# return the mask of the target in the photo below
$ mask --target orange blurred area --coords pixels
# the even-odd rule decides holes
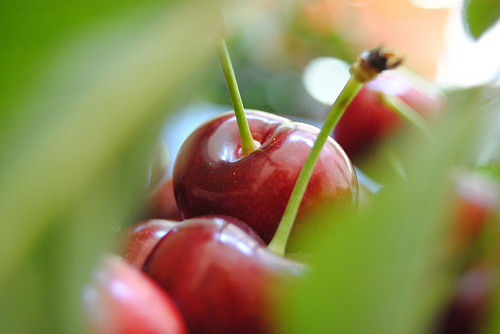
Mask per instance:
[[[440,52],[444,42],[444,29],[450,13],[450,8],[423,8],[413,4],[417,1],[369,0],[350,1],[344,0],[323,0],[310,3],[304,9],[304,16],[311,28],[321,33],[327,33],[334,31],[341,34],[351,43],[353,48],[363,49],[376,46],[381,43],[400,50],[406,55],[406,66],[412,70],[429,78],[433,78],[436,74],[436,69]]]

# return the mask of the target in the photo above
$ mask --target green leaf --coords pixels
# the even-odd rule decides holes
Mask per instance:
[[[464,3],[462,14],[463,19],[466,29],[474,39],[479,39],[485,31],[489,29],[494,24],[497,22],[500,16],[500,2],[496,0],[465,0]]]
[[[205,64],[212,49],[206,38],[218,28],[220,1],[184,1],[184,2],[102,1],[76,1],[53,5],[49,1],[0,3],[0,35],[3,43],[0,53],[0,60],[4,61],[0,73],[10,80],[1,80],[0,120],[0,219],[2,226],[0,242],[0,328],[7,333],[81,333],[80,292],[99,256],[112,249],[114,236],[120,226],[133,221],[145,189],[148,163],[165,117],[188,92],[187,88]]]
[[[347,218],[339,224],[332,226],[328,223],[332,218],[327,215],[318,222],[324,225],[320,235],[314,234],[305,240],[307,247],[304,252],[310,254],[311,268],[304,280],[291,290],[287,306],[283,307],[284,317],[283,325],[287,333],[415,333],[428,332],[445,300],[449,295],[459,271],[459,266],[450,252],[449,241],[451,205],[451,177],[473,126],[475,116],[467,113],[453,103],[453,110],[441,125],[432,129],[436,135],[436,141],[431,141],[420,134],[414,133],[407,138],[402,136],[387,144],[383,151],[390,149],[397,153],[405,170],[406,180],[401,180],[391,175],[386,175],[384,187],[357,216]],[[365,171],[369,175],[382,166],[375,158]]]
[[[462,91],[452,92],[448,95],[454,99],[458,99],[459,95],[466,99],[463,103],[467,106],[466,108],[475,115],[476,123],[476,127],[473,134],[464,149],[464,160],[462,163],[474,168],[481,168],[490,170],[490,172],[496,172],[498,178],[500,175],[500,134],[499,128],[500,124],[500,88],[496,86],[488,86],[484,87],[476,87],[469,90],[468,94],[464,95]]]

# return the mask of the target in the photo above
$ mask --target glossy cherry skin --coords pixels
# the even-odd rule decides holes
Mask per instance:
[[[446,103],[445,99],[437,88],[428,83],[424,84],[416,80],[411,76],[399,71],[391,71],[382,73],[375,79],[365,85],[349,105],[333,131],[332,136],[342,147],[354,163],[367,151],[382,140],[394,133],[403,126],[404,120],[381,102],[380,94],[392,95],[398,97],[426,119],[431,119],[442,112]]]
[[[228,333],[253,334],[275,332],[275,308],[281,295],[290,282],[298,278],[305,269],[303,265],[281,257],[270,251],[238,227],[220,218],[193,218],[172,229],[159,243],[144,266],[144,271],[154,280],[172,297],[184,316],[190,333]]]
[[[141,222],[126,229],[119,239],[117,253],[130,264],[137,268],[142,269],[147,259],[160,240],[174,227],[178,226],[181,222],[159,219],[149,219]],[[247,225],[235,218],[226,216],[224,220],[233,224],[240,228],[256,241],[259,245],[265,245],[260,236]],[[211,218],[211,216],[204,216],[201,218]]]
[[[151,219],[139,223],[126,229],[120,238],[117,253],[125,259],[128,263],[137,268],[141,269],[155,246],[165,235],[169,231],[180,223],[180,222],[158,219]]]
[[[178,204],[184,219],[209,214],[219,214],[233,216],[243,221],[258,233],[266,243],[270,242],[278,226],[301,168],[319,132],[316,127],[260,111],[248,110],[246,113],[253,138],[262,145],[256,150],[245,156],[241,156],[240,147],[241,143],[235,116],[233,111],[220,114],[201,125],[186,139],[177,156],[173,171],[174,189]],[[296,219],[290,242],[293,243],[294,235],[302,229],[309,229],[307,216],[327,207],[332,210],[339,209],[355,209],[358,203],[358,181],[352,164],[341,148],[333,139],[329,138],[319,157]]]
[[[169,296],[153,281],[141,271],[125,262],[120,257],[107,255],[94,273],[92,281],[83,289],[83,297],[87,326],[89,333],[98,334],[187,334],[186,324],[178,308]]]
[[[182,221],[182,216],[176,201],[174,193],[173,180],[171,179],[167,179],[154,188],[151,193],[147,201],[146,208],[146,218],[151,219],[163,219],[175,221]]]

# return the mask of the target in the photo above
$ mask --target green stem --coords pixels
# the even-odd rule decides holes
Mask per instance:
[[[273,238],[268,246],[269,249],[278,254],[285,255],[286,246],[290,234],[299,208],[315,166],[324,145],[347,107],[365,83],[358,80],[356,76],[351,76],[349,80],[330,110],[314,144],[302,167],[277,230]]]
[[[421,131],[425,135],[432,139],[435,138],[429,127],[423,117],[419,114],[411,107],[399,97],[385,94],[381,93],[380,98],[381,102],[391,110]]]
[[[325,143],[347,107],[362,88],[366,82],[374,79],[377,75],[383,71],[396,68],[403,62],[403,55],[396,50],[392,50],[381,46],[374,49],[361,53],[356,62],[351,66],[350,70],[351,76],[344,88],[336,100],[327,116],[314,144],[306,159],[297,179],[284,213],[276,232],[268,247],[272,251],[280,255],[284,255],[286,250],[286,246],[297,214],[303,197],[305,193],[316,163]]]
[[[217,49],[222,69],[225,77],[229,92],[236,118],[241,138],[241,143],[242,155],[247,155],[259,147],[254,140],[251,133],[238,87],[228,50],[224,38],[222,38],[217,44]]]

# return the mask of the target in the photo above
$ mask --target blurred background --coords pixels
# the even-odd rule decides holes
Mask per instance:
[[[497,88],[500,66],[500,25],[487,26],[479,39],[473,38],[464,19],[463,2],[458,0],[359,0],[285,1],[281,0],[225,1],[113,1],[64,1],[57,3],[47,0],[5,1],[0,1],[0,225],[0,331],[6,333],[83,333],[80,292],[102,254],[113,250],[117,231],[139,219],[145,195],[155,183],[151,178],[151,163],[158,139],[165,143],[165,176],[169,175],[176,153],[185,137],[204,120],[218,113],[232,108],[218,60],[208,37],[219,30],[221,7],[225,21],[228,46],[245,107],[285,115],[319,125],[348,78],[349,67],[361,51],[383,44],[398,49],[406,55],[404,68],[445,91],[487,86]],[[488,158],[498,153],[497,140]],[[498,10],[499,6],[491,3],[483,7]]]
[[[381,0],[341,1],[255,1],[242,5],[239,1],[227,3],[224,10],[228,34],[227,41],[245,107],[287,115],[319,125],[348,78],[350,66],[362,51],[382,44],[398,49],[406,56],[404,67],[441,88],[469,87],[497,81],[500,68],[499,51],[496,45],[500,32],[498,24],[488,30],[480,40],[474,40],[468,33],[462,18],[462,0],[426,1],[385,1]],[[188,112],[177,113],[166,131],[166,140],[174,156],[184,138],[178,131],[189,133],[201,121],[217,113],[231,108],[226,86],[220,68],[214,63],[207,76],[207,84],[198,91]],[[181,130],[183,126],[188,126],[188,131]],[[185,117],[193,117],[186,122]]]

